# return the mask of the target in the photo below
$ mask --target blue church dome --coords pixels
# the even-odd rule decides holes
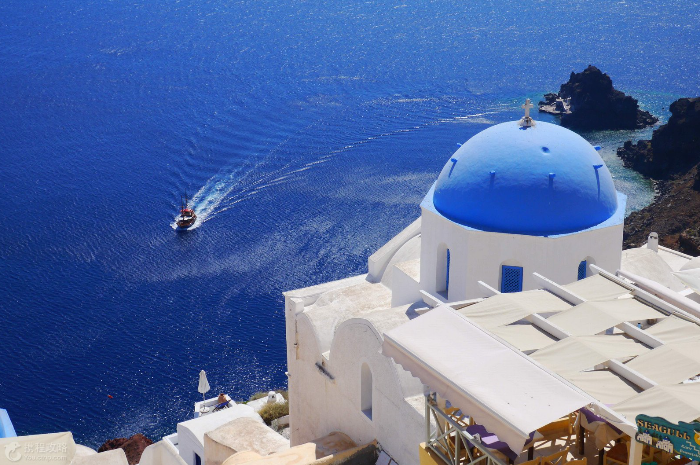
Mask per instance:
[[[593,146],[574,132],[557,125],[541,122],[529,127],[521,127],[518,122],[507,122],[490,127],[471,138],[450,158],[442,170],[435,185],[433,203],[436,210],[454,222],[477,229],[496,232],[544,236],[569,233],[590,228],[610,218],[618,209],[618,198],[610,172]]]

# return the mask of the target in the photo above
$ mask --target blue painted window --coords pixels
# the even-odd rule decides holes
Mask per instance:
[[[501,292],[504,293],[518,292],[522,291],[523,275],[523,268],[515,266],[508,266],[502,265],[501,288]]]
[[[450,267],[450,251],[451,250],[447,249],[446,256],[446,278],[445,291],[449,290]]]
[[[587,274],[587,262],[586,260],[579,262],[578,269],[578,280],[581,280],[586,278]]]

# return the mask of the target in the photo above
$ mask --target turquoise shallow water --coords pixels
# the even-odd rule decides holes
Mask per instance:
[[[0,280],[5,297],[0,303],[0,406],[7,408],[20,435],[71,429],[79,442],[96,447],[109,438],[141,432],[158,439],[191,413],[199,369],[207,369],[212,389],[243,398],[257,390],[286,384],[282,291],[366,272],[366,257],[419,215],[418,204],[458,144],[492,124],[519,118],[523,98],[537,99],[592,62],[611,75],[617,87],[637,97],[643,107],[666,119],[668,105],[679,96],[697,95],[700,82],[697,1],[613,2],[602,1],[398,2],[165,0],[161,2],[76,0],[49,2],[6,0],[0,4],[0,142],[1,180],[5,226],[0,234]],[[647,205],[653,194],[650,183],[620,165],[614,149],[628,138],[649,137],[649,130],[582,134],[598,146],[633,210]],[[183,190],[189,191],[202,222],[197,229],[180,235],[171,226]]]

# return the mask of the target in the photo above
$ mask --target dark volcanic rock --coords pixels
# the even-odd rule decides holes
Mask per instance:
[[[558,98],[569,103],[568,111],[561,113],[561,126],[587,130],[624,129],[638,129],[655,124],[659,120],[648,112],[639,109],[637,100],[613,88],[612,80],[608,75],[603,73],[596,67],[590,65],[583,72],[579,73],[572,72],[568,82],[561,85],[558,95],[550,94],[545,95],[545,100],[542,104],[552,103]]]
[[[617,154],[622,160],[624,165],[629,168],[633,169],[649,177],[658,178],[657,176],[653,176],[652,172],[649,168],[651,165],[650,161],[651,157],[651,141],[647,140],[641,140],[634,144],[629,140],[624,143],[623,147],[617,148]]]
[[[694,256],[700,255],[700,193],[692,188],[698,168],[694,168],[691,172],[672,180],[657,182],[657,189],[658,195],[652,204],[639,211],[631,213],[625,220],[623,244],[625,248],[637,247],[646,242],[648,234],[652,231],[659,233],[660,244]]]
[[[668,179],[673,175],[685,173],[691,168],[700,162],[700,98],[682,98],[671,104],[670,109],[672,115],[667,124],[663,125],[654,131],[651,141],[639,141],[636,145],[629,141],[616,151],[626,166],[634,169],[647,176],[657,179]]]
[[[618,154],[625,165],[659,181],[657,185],[657,197],[651,205],[637,212],[632,213],[625,221],[624,244],[627,248],[637,246],[645,241],[648,233],[654,231],[659,233],[660,241],[664,245],[694,256],[700,255],[700,98],[689,99],[683,98],[673,103],[670,108],[672,115],[668,123],[654,131],[651,141],[643,140],[635,144],[630,141],[625,142],[624,146],[618,149]]]
[[[106,441],[98,450],[98,452],[102,452],[119,448],[124,450],[128,461],[130,465],[138,464],[144,449],[154,442],[142,434],[138,433],[129,438],[118,438]]]

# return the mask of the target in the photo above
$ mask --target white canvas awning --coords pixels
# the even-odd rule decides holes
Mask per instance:
[[[614,406],[615,411],[622,414],[630,421],[634,422],[637,414],[642,414],[661,417],[672,423],[676,423],[680,421],[690,422],[700,418],[700,382],[667,386],[657,385],[641,393]]]
[[[627,288],[623,287],[600,275],[597,274],[590,277],[562,286],[569,291],[582,298],[589,301],[598,300],[608,300],[617,298],[630,292]]]
[[[613,372],[606,370],[597,370],[595,371],[586,371],[575,373],[569,373],[562,375],[568,380],[592,396],[605,405],[612,405],[623,401],[639,393],[642,390],[631,383]]]
[[[476,304],[463,308],[457,311],[483,327],[489,329],[510,324],[515,322],[535,313],[544,313],[559,312],[570,309],[571,305],[550,293],[542,290],[532,290],[523,292],[498,294]]]
[[[643,330],[647,333],[659,339],[665,343],[684,340],[690,338],[700,338],[700,326],[672,315]]]
[[[626,363],[628,367],[642,374],[658,384],[678,384],[690,378],[700,374],[700,338],[681,342],[675,342],[660,346]]]
[[[697,293],[700,293],[700,268],[696,268],[694,269],[684,270],[672,273],[674,275],[690,288]]]
[[[683,271],[695,269],[700,268],[700,257],[695,257],[688,261],[681,267],[679,271]]]
[[[442,305],[384,334],[383,354],[391,358],[435,391],[507,443],[513,451],[520,452],[531,432],[594,401],[592,397],[574,388],[531,360],[527,356],[503,343],[486,331],[448,307]]]
[[[515,324],[511,325],[498,327],[489,330],[494,334],[520,350],[526,352],[540,349],[548,346],[554,344],[557,340],[542,330],[531,324]]]
[[[529,355],[534,359],[548,368],[560,374],[590,369],[597,365],[613,359],[623,359],[639,355],[650,351],[646,346],[624,335],[576,336],[569,337],[535,352]]]
[[[673,271],[667,262],[663,259],[659,253],[647,248],[634,248],[623,251],[620,271],[633,274],[647,279],[657,283],[676,292],[682,291],[685,287],[682,282],[672,275]]]
[[[633,298],[624,298],[608,301],[598,301],[584,302],[569,310],[551,316],[548,320],[574,336],[581,336],[598,334],[623,322],[663,318],[667,316]]]

